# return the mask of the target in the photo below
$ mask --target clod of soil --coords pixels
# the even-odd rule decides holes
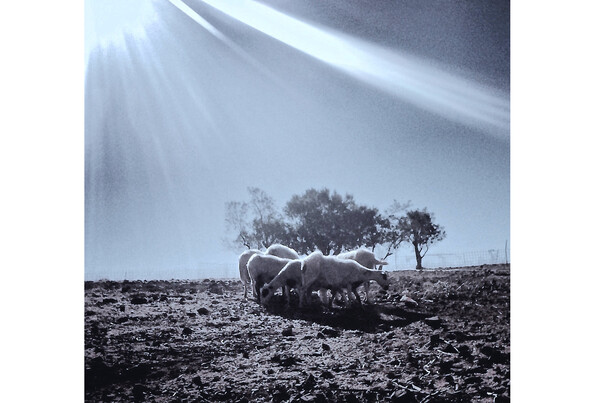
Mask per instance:
[[[294,293],[291,306],[285,307],[283,296],[275,295],[270,306],[263,307],[252,299],[244,300],[242,283],[238,280],[85,282],[85,401],[135,401],[171,402],[176,401],[227,402],[383,402],[505,402],[510,400],[510,273],[508,265],[487,267],[452,270],[389,272],[393,283],[384,295],[376,284],[371,285],[372,304],[348,307],[334,305],[331,309],[320,304],[315,294],[306,309],[299,309]]]
[[[283,330],[282,333],[283,336],[292,336],[294,335],[292,326],[289,326],[289,327]]]

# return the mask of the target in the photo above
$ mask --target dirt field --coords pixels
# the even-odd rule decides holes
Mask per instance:
[[[319,304],[315,294],[312,306],[302,310],[282,307],[276,295],[267,309],[251,299],[244,301],[242,284],[238,280],[85,282],[85,401],[230,402],[383,402],[506,402],[510,395],[510,272],[509,266],[484,266],[456,270],[390,272],[392,284],[386,294],[377,284],[371,286],[372,306],[344,308],[335,305],[331,310]]]

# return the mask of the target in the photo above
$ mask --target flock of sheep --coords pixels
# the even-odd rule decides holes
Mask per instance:
[[[357,289],[363,285],[366,296],[366,301],[370,304],[369,293],[369,281],[376,281],[384,290],[388,290],[389,282],[387,274],[380,270],[376,270],[376,265],[387,265],[387,262],[376,259],[373,253],[365,249],[360,249],[335,256],[325,256],[321,251],[316,251],[301,259],[296,251],[286,246],[279,244],[273,244],[264,252],[254,249],[247,250],[240,255],[239,260],[240,277],[244,285],[244,299],[248,294],[248,287],[252,288],[253,295],[260,303],[265,304],[270,300],[278,289],[282,289],[282,293],[290,304],[290,290],[295,289],[299,299],[299,306],[302,307],[314,291],[318,291],[322,303],[328,304],[330,308],[337,293],[342,296],[345,305],[350,304],[350,299],[354,299],[361,305],[361,299]],[[331,293],[331,299],[327,294],[328,289]]]

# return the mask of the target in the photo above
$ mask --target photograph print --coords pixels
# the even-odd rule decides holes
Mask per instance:
[[[510,402],[510,1],[443,0],[85,0],[85,66],[85,188],[84,353],[85,402]]]

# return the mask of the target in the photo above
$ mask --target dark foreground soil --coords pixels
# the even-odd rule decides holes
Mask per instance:
[[[483,266],[456,270],[391,272],[392,284],[386,294],[376,284],[371,287],[373,305],[344,308],[334,305],[332,309],[320,306],[315,295],[312,305],[300,311],[295,305],[285,309],[277,295],[265,309],[251,299],[243,300],[243,287],[238,280],[85,282],[85,401],[230,402],[383,402],[506,402],[510,395],[510,275],[508,266]]]

